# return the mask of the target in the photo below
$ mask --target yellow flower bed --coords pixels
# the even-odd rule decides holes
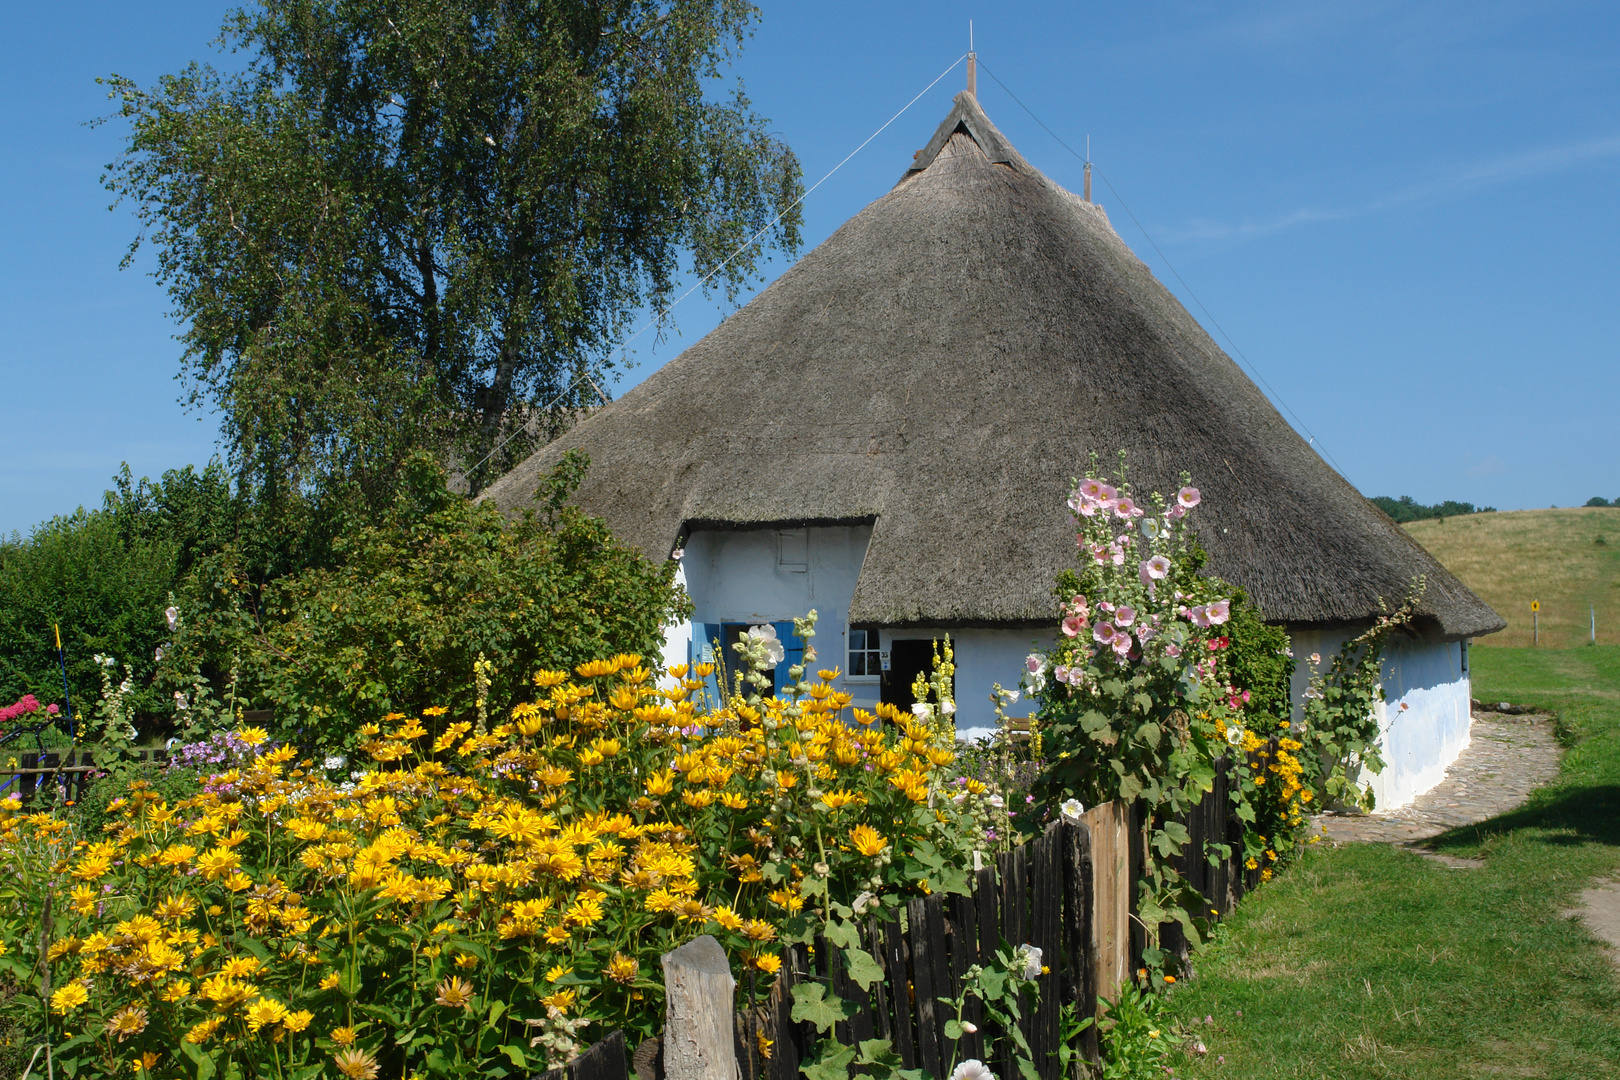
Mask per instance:
[[[491,1067],[539,1069],[620,1026],[635,1039],[658,1030],[662,1011],[660,954],[702,933],[714,934],[731,954],[744,991],[763,995],[780,964],[782,942],[807,934],[810,910],[901,901],[922,891],[964,889],[973,849],[984,847],[983,785],[957,779],[944,797],[952,755],[940,735],[887,708],[888,727],[850,705],[825,671],[802,699],[708,709],[695,698],[710,670],[675,668],[661,690],[639,656],[621,656],[535,677],[539,695],[486,734],[431,709],[422,718],[393,715],[363,731],[372,763],[351,783],[336,785],[288,746],[267,751],[242,768],[211,777],[203,794],[171,807],[137,786],[103,836],[78,838],[69,819],[45,813],[0,815],[0,965],[33,989],[43,947],[53,988],[38,1012],[63,1064],[86,1076],[192,1076],[235,1069],[243,1076],[486,1075]],[[263,746],[265,734],[249,729],[242,738]]]

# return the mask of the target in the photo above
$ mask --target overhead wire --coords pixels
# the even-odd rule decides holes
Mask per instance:
[[[654,326],[662,323],[672,309],[705,285],[746,250],[753,246],[766,232],[773,228],[890,126],[966,59],[969,54],[963,53],[877,129],[790,204],[741,244],[729,255],[672,302],[662,308],[630,335],[617,344],[617,348],[625,349],[644,332]],[[522,424],[467,470],[469,476],[498,453],[528,425]],[[596,385],[587,372],[583,372],[539,411],[544,412],[562,400],[584,380]],[[607,400],[600,387],[596,387],[598,395]]]
[[[1345,472],[1324,444],[1284,399],[1269,383],[1220,324],[1160,248],[1104,173],[1092,162],[1074,150],[1028,107],[982,61],[978,59],[977,66],[992,78],[1024,112],[1061,146],[1079,160],[1092,167],[1163,263],[1210,323],[1218,331],[1251,374],[1265,389],[1271,399],[1281,406],[1308,437],[1310,445],[1317,449],[1343,477]]]

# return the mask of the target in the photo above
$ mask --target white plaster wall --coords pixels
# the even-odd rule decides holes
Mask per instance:
[[[993,685],[999,684],[1005,689],[1017,689],[1024,672],[1024,660],[1031,651],[1047,652],[1052,646],[1053,635],[1030,630],[982,629],[933,630],[924,628],[880,632],[883,648],[895,640],[943,638],[948,633],[952,641],[955,661],[956,724],[959,735],[965,738],[992,733],[995,723],[994,708],[990,700]],[[1008,710],[1008,715],[1025,716],[1034,707],[1021,700]],[[875,706],[878,687],[872,686],[871,701]]]
[[[679,623],[669,624],[664,627],[661,654],[661,664],[665,668],[688,663],[693,628],[690,620]],[[687,585],[684,565],[677,564],[675,583],[685,589]],[[667,687],[673,684],[675,680],[666,676],[660,680],[660,684]]]
[[[1470,743],[1470,675],[1465,669],[1462,643],[1436,643],[1395,636],[1387,647],[1380,672],[1385,701],[1375,706],[1385,767],[1380,774],[1364,773],[1360,780],[1371,787],[1377,810],[1388,811],[1407,805],[1442,781],[1446,769]],[[1330,663],[1348,632],[1302,630],[1291,633],[1296,666],[1291,690],[1297,719],[1309,677],[1308,656],[1319,652],[1324,665]]]
[[[666,629],[664,653],[667,662],[685,663],[694,623],[767,623],[802,618],[813,608],[818,614],[814,644],[818,668],[846,667],[848,609],[872,531],[870,525],[803,528],[804,545],[786,553],[795,562],[802,553],[804,570],[784,567],[781,530],[693,530],[686,542],[679,576],[694,604],[693,622]],[[876,701],[876,686],[872,688],[870,708]],[[853,694],[857,687],[844,687]]]

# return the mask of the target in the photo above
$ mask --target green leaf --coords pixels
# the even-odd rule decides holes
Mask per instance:
[[[954,1018],[945,1020],[944,1029],[945,1037],[953,1041],[958,1040],[964,1035],[964,1031],[959,1021]]]
[[[208,1080],[215,1075],[216,1069],[211,1056],[205,1053],[198,1044],[182,1041],[179,1045],[181,1050],[191,1061],[195,1068],[197,1080]]]
[[[1161,740],[1161,730],[1157,724],[1149,722],[1139,726],[1137,730],[1137,737],[1152,747],[1158,747]],[[1144,699],[1147,695],[1138,695],[1138,701]],[[1148,706],[1144,706],[1144,710],[1152,704],[1149,699]]]
[[[829,1031],[835,1023],[846,1019],[853,1014],[854,1005],[835,996],[828,997],[826,986],[816,982],[797,983],[793,988],[794,1003],[790,1017],[796,1022],[807,1022],[813,1024],[822,1033]]]
[[[902,1065],[902,1060],[893,1049],[891,1039],[876,1038],[859,1042],[859,1053],[856,1059],[856,1064],[876,1064],[895,1067]]]
[[[1132,774],[1121,777],[1119,784],[1119,798],[1129,801],[1135,799],[1142,790],[1142,782]]]
[[[846,1080],[848,1073],[848,1067],[857,1054],[856,1047],[841,1047],[829,1040],[824,1040],[821,1045],[821,1054],[816,1061],[801,1066],[801,1071],[808,1080]]]
[[[830,920],[825,926],[824,935],[829,943],[847,949],[859,948],[860,943],[859,928],[854,924],[849,922]]]
[[[862,948],[848,948],[843,953],[849,978],[854,981],[864,990],[869,990],[873,983],[883,978],[883,970],[874,958]]]
[[[516,1067],[521,1068],[528,1068],[528,1060],[525,1049],[521,1044],[506,1044],[499,1048]]]

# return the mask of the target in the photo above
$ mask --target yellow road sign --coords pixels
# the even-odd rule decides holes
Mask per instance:
[[[1538,600],[1533,600],[1531,604],[1531,609],[1533,613],[1539,612],[1540,605]]]

